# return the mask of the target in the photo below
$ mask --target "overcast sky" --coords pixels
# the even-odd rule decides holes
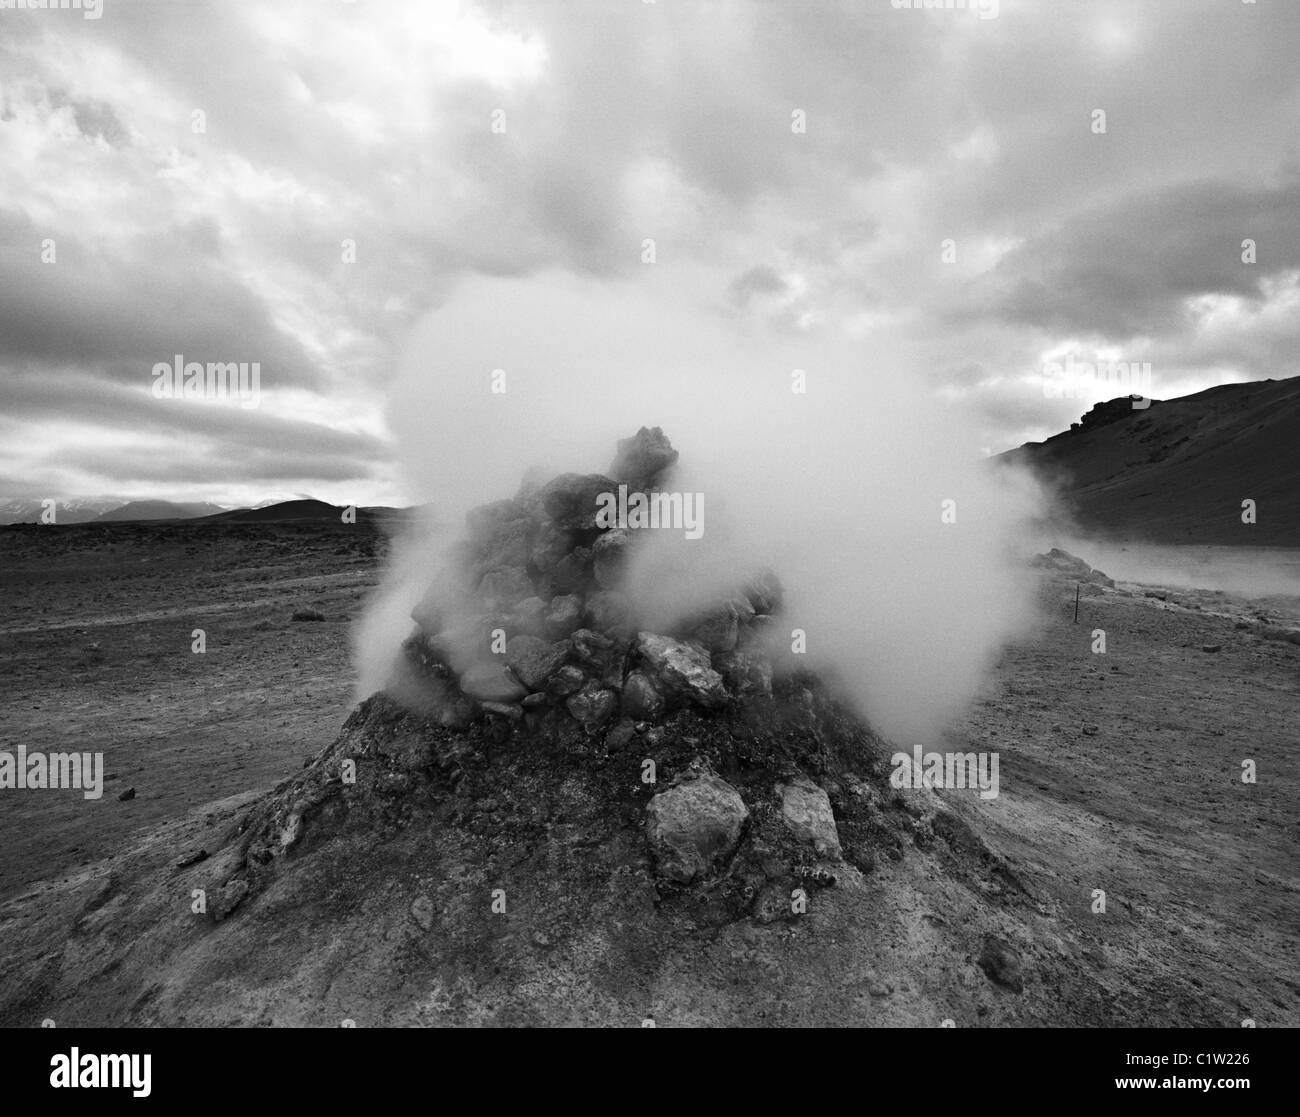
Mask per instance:
[[[917,378],[968,416],[973,455],[1058,432],[1093,402],[1045,397],[1043,366],[1067,356],[1151,362],[1151,394],[1163,399],[1225,382],[1294,375],[1300,317],[1300,2],[1281,0],[1001,0],[994,19],[966,11],[897,11],[889,0],[690,3],[686,0],[455,4],[377,0],[104,0],[100,19],[79,11],[0,11],[0,499],[108,495],[246,503],[304,492],[345,504],[418,500],[397,470],[386,388],[415,326],[452,312],[476,323],[502,280],[526,306],[530,288],[578,281],[590,296],[592,332],[603,329],[602,302],[670,289],[724,329],[789,344],[848,335],[891,355],[880,375]],[[260,405],[153,398],[151,368],[180,354],[187,360],[260,362]],[[1242,262],[1244,239],[1256,241],[1256,263]]]

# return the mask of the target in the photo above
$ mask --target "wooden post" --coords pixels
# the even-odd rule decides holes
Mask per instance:
[[[1076,583],[1076,597],[1074,615],[1074,623],[1078,623],[1078,616],[1079,602],[1081,587],[1081,583]]]

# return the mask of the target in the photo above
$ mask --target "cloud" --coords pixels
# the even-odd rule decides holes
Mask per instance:
[[[1294,219],[1300,208],[1300,174],[1279,185],[1251,188],[1224,182],[1199,182],[1124,198],[1100,210],[1076,214],[1004,257],[990,279],[998,292],[989,309],[1019,323],[1066,333],[1087,333],[1118,338],[1176,332],[1187,325],[1189,301],[1203,295],[1234,296],[1255,304],[1265,302],[1267,280],[1300,268],[1300,233]],[[1256,244],[1257,262],[1243,263],[1243,242],[1249,239]]]
[[[1300,122],[1292,45],[1300,36],[1300,7],[1189,0],[1174,13],[1156,0],[1065,5],[1019,0],[991,21],[859,3],[734,5],[403,2],[238,4],[201,0],[183,5],[108,5],[103,19],[9,19],[1,42],[0,153],[8,187],[0,203],[0,377],[71,378],[66,417],[82,431],[98,423],[84,380],[130,385],[158,359],[260,360],[271,414],[371,436],[355,460],[359,486],[386,475],[389,451],[382,407],[407,331],[482,277],[585,276],[594,290],[649,280],[642,243],[655,241],[657,268],[743,336],[849,332],[893,358],[871,372],[962,391],[981,446],[1050,433],[1067,417],[1032,387],[1046,353],[1065,345],[1146,348],[1170,385],[1289,374],[1294,370],[1295,157],[1284,142]],[[237,450],[266,436],[265,420],[242,416],[209,435]],[[1244,237],[1259,241],[1259,265],[1240,265]],[[1105,135],[1089,130],[1094,109],[1107,111]],[[107,452],[97,482],[110,488],[115,474]],[[58,264],[40,262],[45,239],[56,242]],[[37,474],[34,450],[14,476]],[[940,259],[945,239],[957,245],[955,263]]]

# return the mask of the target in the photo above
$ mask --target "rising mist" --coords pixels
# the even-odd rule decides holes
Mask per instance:
[[[830,673],[877,729],[894,739],[929,743],[973,695],[999,649],[1030,622],[1033,606],[1020,532],[1043,498],[1027,477],[985,467],[962,407],[943,403],[879,340],[816,333],[760,334],[687,294],[654,285],[589,288],[576,278],[478,281],[426,317],[405,346],[388,409],[413,501],[433,503],[435,513],[400,545],[357,637],[361,696],[385,685],[401,640],[411,632],[410,610],[426,591],[471,506],[516,494],[522,477],[608,470],[616,441],[644,425],[661,426],[682,456],[665,487],[705,495],[706,531],[697,541],[671,531],[644,532],[628,591],[649,615],[675,616],[765,565],[777,571],[786,586],[784,646],[793,628],[806,632],[807,655],[785,660]],[[793,392],[794,370],[804,370],[807,392]],[[944,501],[954,501],[955,522],[943,523]]]

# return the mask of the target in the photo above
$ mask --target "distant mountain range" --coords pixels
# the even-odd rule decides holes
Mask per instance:
[[[999,455],[993,460],[1025,465],[1053,487],[1059,498],[1060,526],[1114,541],[1127,540],[1172,544],[1300,546],[1300,378],[1224,385],[1136,410],[1127,396],[1098,404],[1071,430]],[[1243,501],[1255,501],[1255,524],[1243,523]]]
[[[122,502],[113,500],[92,499],[82,500],[57,501],[55,511],[56,523],[81,523],[95,520],[104,513],[119,506]],[[41,521],[46,506],[40,499],[19,500],[0,502],[0,524],[25,523],[37,523]]]
[[[264,502],[250,508],[227,509],[207,502],[174,502],[162,500],[146,500],[123,503],[99,500],[57,502],[56,524],[73,524],[93,522],[134,522],[176,520],[201,520],[211,522],[267,523],[274,522],[324,520],[341,521],[345,508],[310,498],[275,502]],[[38,499],[0,504],[0,524],[40,523],[45,506]],[[402,516],[407,510],[368,506],[356,509],[358,522],[379,516]]]
[[[130,501],[129,502],[100,515],[96,521],[132,521],[197,518],[221,512],[225,510],[222,506],[204,502],[181,503],[158,500]]]

